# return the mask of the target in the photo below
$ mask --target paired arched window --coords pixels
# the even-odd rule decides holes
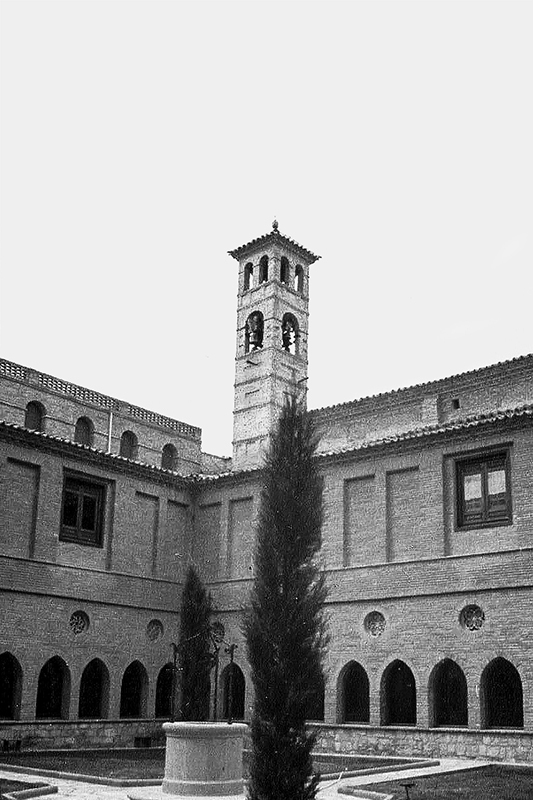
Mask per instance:
[[[291,313],[285,313],[282,319],[282,324],[281,328],[282,334],[282,345],[284,350],[293,354],[298,353],[299,333],[299,327],[296,317]]]
[[[161,467],[167,470],[175,470],[177,462],[177,452],[176,448],[173,444],[169,443],[164,446],[162,450]]]
[[[54,656],[48,660],[42,668],[39,674],[36,707],[36,719],[68,719],[70,698],[70,673],[66,664],[60,657]]]
[[[22,671],[19,662],[11,653],[5,652],[0,657],[0,719],[6,719],[13,720],[19,718],[22,686]]]
[[[253,288],[254,268],[252,263],[245,264],[244,275],[244,291],[248,291],[249,289]]]
[[[489,663],[482,673],[480,685],[481,709],[481,719],[482,727],[489,728],[522,728],[524,723],[523,718],[523,692],[521,679],[516,667],[504,658],[498,657]]]
[[[263,255],[260,260],[259,265],[259,284],[263,283],[268,281],[269,260],[267,255]]]
[[[221,675],[222,697],[222,710],[224,719],[244,719],[245,713],[245,680],[244,675],[239,666],[234,663],[229,665],[223,670]]]
[[[290,267],[288,259],[284,256],[282,256],[280,262],[280,282],[289,285],[289,273]]]
[[[104,663],[100,660],[95,658],[86,666],[81,677],[79,699],[78,715],[80,719],[89,719],[106,718],[108,711],[109,687],[109,673]]]
[[[173,664],[167,663],[160,671],[157,678],[156,689],[155,716],[159,718],[169,718],[173,715],[171,713],[172,697],[173,675]]]
[[[45,407],[39,402],[35,401],[31,401],[26,405],[25,418],[25,427],[32,430],[43,432],[44,430]]]
[[[83,445],[92,446],[93,442],[94,428],[92,421],[88,417],[84,416],[77,420],[75,428],[75,441]]]
[[[121,437],[119,455],[134,460],[137,458],[138,444],[136,435],[131,431],[124,431]]]
[[[435,726],[468,726],[468,709],[467,686],[465,675],[457,663],[450,659],[445,659],[436,665],[430,677],[429,684],[430,725]]]
[[[402,660],[395,660],[386,669],[381,680],[381,725],[416,725],[416,686],[414,676],[410,668]]]
[[[263,314],[259,311],[254,311],[247,319],[245,327],[245,352],[247,353],[251,351],[257,350],[263,347],[264,323]]]
[[[133,661],[126,669],[123,676],[121,688],[120,713],[120,718],[139,718],[146,715],[146,705],[148,686],[148,678],[145,667],[138,661]]]
[[[338,684],[338,697],[339,701],[338,714],[338,722],[347,722],[368,723],[370,718],[369,697],[369,679],[365,670],[357,661],[350,661],[341,671]]]
[[[299,293],[302,294],[304,290],[304,273],[302,265],[297,265],[295,269],[294,284],[294,290]]]

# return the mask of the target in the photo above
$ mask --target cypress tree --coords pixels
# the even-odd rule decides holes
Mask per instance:
[[[181,679],[180,686],[181,692],[179,718],[186,721],[199,720],[207,720],[209,716],[210,684],[210,672],[212,664],[212,656],[210,650],[210,629],[211,599],[201,581],[195,568],[190,564],[187,574],[182,595],[179,642],[178,648]]]
[[[317,736],[306,729],[306,717],[316,698],[317,688],[323,684],[323,663],[328,640],[324,607],[326,592],[324,573],[318,569],[316,557],[321,545],[322,505],[322,483],[314,457],[316,442],[310,417],[293,398],[285,404],[265,462],[255,553],[255,578],[250,601],[243,625],[255,696],[251,725],[252,751],[248,789],[250,800],[309,800],[316,796],[319,776],[312,773],[311,751]]]

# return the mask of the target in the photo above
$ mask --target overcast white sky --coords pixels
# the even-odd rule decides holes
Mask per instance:
[[[460,372],[532,351],[533,177],[533,5],[529,2],[268,2],[48,1],[2,0],[2,262],[0,356],[203,427],[204,450],[231,453],[237,264],[226,252],[268,231],[276,215],[282,232],[323,257],[312,267],[309,405],[319,407]]]

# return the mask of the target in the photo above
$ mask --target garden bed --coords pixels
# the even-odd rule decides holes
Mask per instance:
[[[405,783],[415,784],[409,791],[410,800],[533,800],[533,768],[517,766],[490,765],[485,767],[457,772],[437,774],[419,778],[413,778],[369,784],[362,787],[354,787],[354,793],[360,788],[376,792],[389,793],[399,800],[406,797],[405,789],[400,784]]]
[[[55,773],[64,777],[68,775],[85,776],[115,781],[148,781],[155,782],[162,781],[164,772],[165,748],[135,748],[120,750],[51,751],[22,752],[9,754],[0,754],[0,764],[12,769],[16,767],[48,774]],[[394,769],[423,763],[419,760],[360,756],[330,755],[319,753],[316,759],[316,769],[324,776],[338,776],[340,772],[361,773],[370,770]],[[244,759],[244,771],[246,775],[248,758],[245,752]]]

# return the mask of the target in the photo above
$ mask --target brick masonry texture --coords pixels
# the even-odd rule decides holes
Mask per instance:
[[[56,747],[132,745],[135,737],[160,735],[155,713],[157,680],[169,660],[178,634],[182,583],[187,565],[195,562],[213,597],[215,616],[225,625],[227,641],[237,643],[235,660],[245,676],[245,714],[248,719],[253,698],[240,622],[253,577],[253,557],[261,488],[260,460],[283,399],[296,387],[302,397],[307,376],[307,307],[311,254],[272,234],[239,249],[239,298],[236,344],[234,461],[200,453],[200,431],[177,421],[174,429],[157,415],[129,413],[136,407],[84,390],[78,397],[62,382],[39,382],[37,373],[6,361],[0,365],[0,518],[1,655],[8,652],[16,660],[21,701],[12,720],[1,721],[4,739],[20,739],[26,748],[50,746],[50,732]],[[481,370],[313,412],[320,436],[318,463],[324,482],[323,564],[329,588],[327,607],[331,638],[326,667],[325,716],[318,745],[325,751],[439,756],[452,755],[533,762],[533,414],[533,356],[527,356]],[[508,453],[512,513],[502,524],[461,528],[458,524],[457,461],[472,454],[485,459],[488,453]],[[102,539],[96,546],[63,540],[61,525],[64,484],[67,476],[91,482],[103,493]],[[486,728],[487,666],[499,658],[518,673],[523,695],[523,727],[510,730]],[[435,727],[436,666],[453,660],[465,677],[468,724],[462,728]],[[47,659],[60,657],[70,679],[65,720],[35,721],[38,676]],[[388,668],[400,661],[409,668],[416,690],[416,719],[410,726],[387,725],[385,696]],[[77,721],[81,675],[92,658],[99,658],[109,674],[108,720]],[[346,668],[355,661],[368,677],[368,723],[343,723]],[[147,690],[140,720],[119,720],[122,677],[134,660],[145,669]],[[262,351],[243,353],[245,319],[254,310],[262,310],[267,328]],[[292,355],[280,347],[280,322],[286,310],[296,315],[301,326],[300,352]],[[22,429],[28,401],[40,400],[46,408],[45,435]],[[263,254],[269,254],[269,283],[244,290],[244,269],[249,262],[257,267]],[[95,427],[94,449],[72,444],[77,417],[90,415]],[[280,259],[285,253],[293,275],[297,264],[304,268],[303,293],[279,282]],[[133,430],[139,439],[139,463],[117,457],[121,431]],[[162,446],[171,441],[178,451],[177,473],[160,470]],[[471,630],[464,623],[464,609],[474,604],[482,610],[481,627]],[[69,621],[76,612],[87,614],[89,628],[76,635]],[[111,454],[106,453],[110,401],[114,412]],[[371,630],[365,622],[372,613],[382,616],[383,626]],[[159,637],[147,634],[154,620],[161,624]],[[219,708],[223,707],[224,680],[217,686]],[[221,650],[221,677],[229,656]],[[492,414],[473,423],[473,415]]]

